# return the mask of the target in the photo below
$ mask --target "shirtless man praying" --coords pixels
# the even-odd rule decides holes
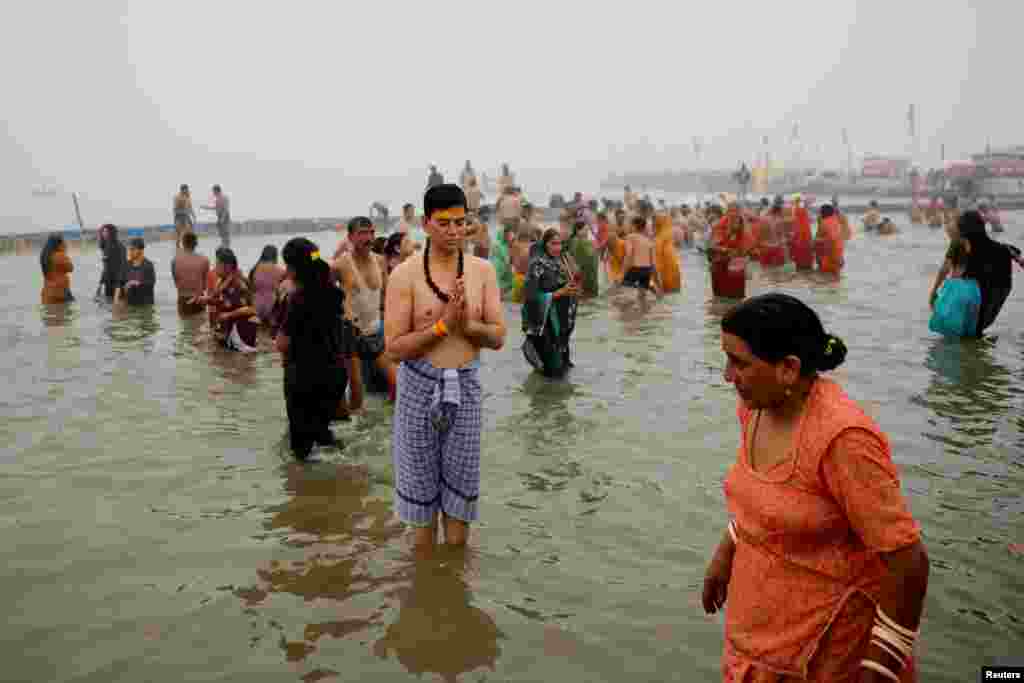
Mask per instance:
[[[400,361],[392,443],[395,478],[395,502],[400,519],[415,528],[414,542],[419,555],[428,554],[438,539],[439,516],[443,521],[445,542],[453,546],[466,545],[470,524],[478,519],[482,417],[482,390],[478,375],[480,348],[502,349],[506,332],[495,269],[488,261],[463,253],[462,247],[466,225],[466,199],[462,189],[451,183],[427,189],[424,199],[424,227],[429,239],[423,252],[408,259],[393,271],[387,288],[384,327],[387,352]]]

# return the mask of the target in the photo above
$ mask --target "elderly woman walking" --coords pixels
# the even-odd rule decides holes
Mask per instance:
[[[916,680],[913,653],[927,586],[929,564],[918,526],[908,509],[885,434],[835,382],[819,375],[842,364],[847,350],[841,339],[826,333],[815,311],[791,296],[775,293],[750,298],[730,311],[722,320],[722,346],[727,358],[725,378],[736,387],[741,435],[739,453],[724,482],[730,520],[706,573],[703,591],[704,610],[713,614],[727,603],[722,679],[728,682],[773,683],[794,679],[830,683]]]

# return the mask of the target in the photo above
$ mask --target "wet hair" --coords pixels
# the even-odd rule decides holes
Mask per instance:
[[[285,263],[294,273],[296,282],[301,288],[301,295],[289,295],[290,315],[303,322],[300,328],[304,335],[325,337],[336,332],[337,317],[341,315],[341,307],[344,297],[343,293],[331,283],[329,265],[322,259],[313,257],[320,252],[318,246],[306,238],[298,237],[290,240],[284,245],[281,254]]]
[[[958,220],[958,226],[961,237],[966,238],[970,236],[972,237],[981,234],[987,234],[985,228],[986,222],[983,216],[977,210],[970,210],[963,213]]]
[[[464,192],[458,185],[451,183],[445,183],[428,189],[424,196],[424,217],[429,221],[434,212],[454,208],[467,208],[467,202]]]
[[[835,209],[832,205],[828,204],[823,204],[820,209],[820,216],[823,218],[827,218],[831,217],[835,215]]]
[[[383,252],[386,256],[392,257],[396,257],[400,255],[403,241],[406,236],[405,233],[399,232],[395,232],[386,238],[386,243]]]
[[[818,372],[833,370],[844,362],[848,350],[841,339],[826,332],[818,316],[813,309],[794,297],[780,293],[774,292],[749,298],[732,309],[722,318],[721,327],[723,332],[734,335],[744,341],[758,359],[773,364],[778,363],[788,356],[795,356],[801,360],[801,376],[812,377]]]
[[[991,282],[994,274],[998,269],[1010,272],[1009,252],[1004,245],[992,239],[986,231],[986,220],[977,210],[964,211],[957,223],[961,240],[969,243],[970,248],[964,273],[965,278],[977,280],[984,292]]]
[[[377,236],[371,244],[371,251],[379,255],[383,255],[387,244],[388,236]]]
[[[185,233],[182,237],[182,246],[189,250],[193,250],[196,248],[198,240],[196,234],[190,231]]]
[[[402,211],[404,212],[410,209],[415,209],[415,206],[411,203],[405,203],[402,207]]]
[[[40,261],[42,273],[45,277],[49,271],[52,254],[62,247],[65,243],[63,236],[59,233],[51,233],[48,237],[40,253]]]
[[[215,253],[215,262],[238,269],[238,263],[237,258],[232,249],[225,247],[219,247]]]
[[[262,250],[261,254],[258,261],[249,272],[249,279],[250,283],[253,282],[256,268],[262,263],[277,264],[278,250],[274,245],[266,245]]]
[[[633,227],[638,231],[645,229],[647,222],[645,216],[638,215],[634,216],[631,222]]]
[[[373,222],[368,217],[362,216],[356,216],[349,221],[347,225],[347,230],[350,234],[361,228],[373,227]]]
[[[118,228],[113,224],[103,224],[98,231],[98,246],[104,250],[109,246],[119,242],[118,235]],[[104,238],[103,235],[106,231],[108,237]]]

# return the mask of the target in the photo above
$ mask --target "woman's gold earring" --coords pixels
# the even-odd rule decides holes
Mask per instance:
[[[792,393],[792,391],[790,388],[786,388],[784,393],[786,397],[790,397]]]

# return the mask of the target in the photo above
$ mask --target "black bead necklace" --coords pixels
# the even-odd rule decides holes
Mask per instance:
[[[439,299],[446,304],[450,302],[450,295],[441,290],[432,279],[430,272],[429,260],[430,252],[430,239],[426,239],[426,245],[424,253],[424,267],[426,280],[428,285]],[[460,249],[458,254],[457,279],[463,277],[464,265],[464,255],[462,250]]]

